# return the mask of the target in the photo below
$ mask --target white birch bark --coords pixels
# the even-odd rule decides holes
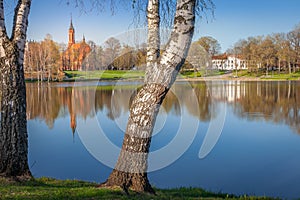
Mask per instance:
[[[195,0],[177,0],[176,11],[174,22],[174,26],[171,35],[171,37],[168,43],[164,52],[159,59],[157,64],[153,65],[151,69],[151,73],[149,73],[145,80],[146,83],[150,83],[161,84],[169,89],[174,82],[178,73],[186,58],[192,39],[194,31],[195,15]]]
[[[130,114],[124,139],[121,152],[115,168],[107,180],[102,186],[120,186],[126,191],[130,188],[136,191],[154,193],[147,176],[147,159],[149,151],[153,129],[159,109],[163,100],[169,89],[174,82],[179,71],[185,60],[191,43],[194,30],[195,16],[195,0],[177,0],[176,14],[175,14],[173,31],[165,51],[160,58],[157,51],[159,48],[159,38],[151,38],[154,37],[159,37],[157,30],[159,30],[159,24],[157,24],[157,13],[159,16],[159,0],[149,0],[148,9],[148,23],[154,27],[153,33],[149,26],[148,52],[147,57],[147,72],[144,85],[137,94],[134,99],[130,109]],[[155,7],[153,10],[151,6]]]
[[[157,65],[158,63],[157,62],[160,55],[160,13],[159,15],[160,9],[160,0],[149,0],[148,2],[147,11],[148,31],[147,45],[148,43],[147,50],[147,57],[146,64],[147,62],[146,69],[145,78],[147,81],[147,77],[152,73],[152,69],[153,65]]]
[[[0,0],[0,69],[1,71],[0,75],[1,81],[0,83],[2,96],[1,101],[1,116],[0,139],[0,176],[9,177],[17,177],[30,178],[31,176],[28,164],[28,148],[26,110],[26,91],[23,68],[24,52],[26,40],[26,34],[28,23],[28,18],[31,2],[31,0],[19,0],[16,7],[15,12],[12,34],[10,39],[7,37],[4,20],[3,9],[3,0]]]
[[[19,0],[17,6],[15,10],[14,21],[12,36],[11,40],[17,45],[18,49],[20,55],[18,60],[19,64],[22,68],[21,70],[23,70],[24,52],[26,41],[26,36],[28,24],[28,18],[30,10],[32,0]]]

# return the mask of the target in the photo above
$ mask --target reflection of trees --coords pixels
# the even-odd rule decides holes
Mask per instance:
[[[57,117],[58,117],[60,109],[61,103],[60,103],[58,98],[59,94],[58,95],[58,90],[54,89],[47,84],[43,84],[38,87],[35,87],[38,85],[34,84],[27,84],[27,89],[26,93],[27,93],[26,97],[27,103],[27,118],[30,119],[43,119],[49,127],[53,127],[54,122]]]
[[[214,107],[214,102],[226,101],[233,106],[234,113],[240,117],[250,120],[258,120],[262,118],[268,121],[286,124],[300,134],[300,85],[290,82],[227,82],[223,84],[198,82],[190,84],[192,87],[182,84],[176,84],[168,94],[162,105],[165,111],[177,115],[181,115],[180,106],[185,107],[188,112],[202,121],[207,121],[216,115],[217,111]],[[86,87],[56,87],[55,85],[43,84],[39,85],[35,84],[27,84],[27,119],[43,119],[49,127],[53,127],[55,120],[60,116],[64,116],[70,113],[70,125],[73,130],[76,126],[76,117],[81,117],[85,119],[93,114],[92,110],[105,112],[108,117],[113,120],[128,112],[130,99],[136,89],[121,87],[117,87],[113,90],[112,87],[97,88],[97,89]],[[191,93],[193,89],[197,97],[198,103],[192,98]],[[194,108],[198,106],[199,112]]]
[[[187,105],[188,111],[195,116],[195,115],[199,115],[198,118],[202,121],[206,121],[210,120],[211,116],[215,114],[212,108],[212,101],[209,89],[206,83],[200,83],[202,84],[197,83],[199,84],[193,84],[194,91],[198,99],[198,103],[199,113],[195,113],[194,105],[192,105],[188,100]],[[190,94],[186,94],[187,98],[189,95]]]
[[[252,120],[255,120],[262,117],[267,121],[271,121],[277,123],[283,123],[289,126],[298,133],[300,134],[300,89],[299,85],[294,83],[288,82],[254,82],[252,83],[248,83],[238,89],[245,90],[243,96],[242,94],[238,100],[239,101],[235,101],[234,112],[240,117],[245,117]]]
[[[57,117],[65,115],[68,112],[70,116],[70,125],[73,130],[76,126],[76,117],[81,117],[85,119],[91,115],[93,110],[97,111],[105,111],[108,117],[113,120],[128,112],[129,108],[130,100],[135,91],[135,89],[123,87],[117,87],[113,89],[110,87],[100,87],[96,89],[87,87],[56,87],[56,85],[43,84],[39,85],[35,84],[27,84],[27,119],[39,119],[44,120],[49,127],[52,128]],[[192,115],[196,116],[201,120],[208,120],[210,117],[210,100],[207,96],[206,88],[205,84],[195,85],[194,89],[180,84],[175,86],[174,91],[169,93],[162,105],[167,113],[172,113],[176,115],[180,115],[180,107],[184,106]],[[196,113],[194,107],[197,106],[195,99],[192,99],[190,94],[193,89],[198,97],[200,113]],[[180,105],[178,99],[182,99],[183,105]]]
[[[202,121],[208,121],[210,118],[212,113],[212,107],[211,105],[212,103],[209,91],[208,92],[208,87],[205,82],[195,82],[190,85],[182,84],[178,84],[173,86],[173,90],[176,91],[176,96],[172,97],[171,95],[167,95],[167,98],[163,101],[165,102],[169,100],[167,99],[173,98],[171,99],[176,98],[175,99],[171,101],[177,111],[176,113],[180,113],[180,106],[185,106],[189,113],[197,118]],[[191,94],[193,91],[198,99],[194,99],[194,98]],[[180,99],[180,102],[183,102],[183,105],[179,105],[178,99]],[[198,106],[198,109],[195,109],[196,106]]]

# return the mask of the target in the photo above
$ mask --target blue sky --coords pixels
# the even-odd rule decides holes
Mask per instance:
[[[208,16],[208,23],[205,17],[198,22],[194,38],[195,40],[202,36],[211,36],[217,39],[221,45],[224,52],[240,39],[246,38],[250,36],[264,35],[281,32],[287,32],[293,29],[296,25],[300,23],[300,0],[214,0],[216,6],[215,17]],[[76,39],[80,41],[84,33],[87,40],[92,40],[98,44],[102,44],[107,38],[121,34],[133,28],[132,24],[132,19],[130,10],[121,10],[112,16],[109,11],[102,13],[93,12],[86,14],[80,12],[80,9],[67,5],[64,0],[33,0],[30,16],[30,22],[28,32],[28,39],[42,40],[48,33],[52,35],[54,40],[58,42],[63,42],[67,43],[70,18],[72,12],[74,26],[76,31]],[[7,17],[12,17],[11,15],[7,14]]]

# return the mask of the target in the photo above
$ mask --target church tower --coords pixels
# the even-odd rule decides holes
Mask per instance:
[[[66,50],[62,53],[62,65],[61,70],[63,71],[68,70],[75,71],[82,70],[82,67],[87,67],[82,64],[84,60],[91,51],[91,47],[86,43],[85,36],[83,36],[83,38],[82,42],[76,43],[75,42],[75,31],[72,20],[72,17],[71,17],[69,29],[68,34],[68,46]]]
[[[69,47],[73,45],[74,43],[75,45],[75,30],[73,26],[72,19],[71,17],[71,20],[69,30],[69,38],[68,45]]]

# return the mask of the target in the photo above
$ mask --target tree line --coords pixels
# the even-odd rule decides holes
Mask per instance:
[[[292,73],[298,71],[300,66],[300,24],[298,24],[293,30],[287,33],[274,33],[269,35],[263,36],[250,37],[246,39],[242,39],[235,43],[233,47],[227,51],[228,54],[239,55],[247,62],[248,70],[250,72],[258,73],[260,71],[266,72],[266,76],[271,71],[277,70],[280,73]]]
[[[294,73],[299,70],[300,64],[300,23],[293,30],[287,33],[274,33],[269,35],[263,36],[248,37],[247,39],[242,39],[235,43],[232,48],[228,49],[226,53],[232,55],[236,55],[246,61],[249,73],[254,73],[265,72],[267,76],[269,72],[276,70],[280,73]],[[88,45],[91,47],[91,51],[82,64],[82,70],[129,70],[134,69],[141,70],[145,70],[146,64],[146,59],[147,45],[143,43],[135,47],[126,44],[122,44],[118,39],[112,37],[105,41],[103,45],[98,45],[92,41],[88,41]],[[25,60],[24,67],[27,78],[41,80],[57,80],[62,75],[61,62],[61,55],[66,49],[67,45],[62,43],[60,44],[53,41],[52,37],[48,34],[43,41],[39,42],[33,41],[28,41],[25,51]],[[221,47],[217,39],[209,36],[204,36],[193,42],[190,48],[187,59],[183,67],[184,70],[189,69],[198,70],[208,68],[213,56],[220,54]],[[161,53],[165,50],[161,49]]]
[[[27,42],[25,49],[24,62],[24,69],[25,73],[29,79],[46,80],[46,79],[49,81],[53,79],[56,79],[59,74],[59,68],[61,64],[60,53],[60,49],[58,44],[52,40],[52,36],[48,34],[42,42],[31,41]]]
[[[111,37],[101,46],[92,41],[87,42],[91,49],[91,51],[82,63],[82,70],[122,70],[139,69],[137,70],[145,69],[147,48],[146,44],[142,44],[138,47],[134,47],[124,44],[123,46],[118,39]],[[24,68],[27,79],[42,81],[54,81],[59,79],[62,74],[62,54],[66,49],[67,45],[63,43],[60,44],[54,41],[49,33],[43,41],[38,42],[36,41],[28,41],[26,45],[25,53]]]
[[[92,41],[88,41],[87,44],[91,47],[91,51],[83,61],[81,69],[89,71],[98,70],[145,70],[146,66],[147,46],[145,43],[140,44],[135,47],[126,44],[122,44],[118,39],[111,37],[105,41],[103,45],[98,45]],[[62,53],[67,50],[67,45],[63,43],[58,43],[53,40],[51,35],[47,34],[43,41],[38,42],[36,41],[28,41],[26,45],[24,67],[26,78],[30,80],[47,81],[54,81],[58,80],[63,76],[62,61]],[[211,57],[219,53],[221,48],[219,42],[215,39],[211,37],[205,36],[192,43],[187,59],[182,69],[203,69],[211,59]],[[162,48],[161,53],[164,51]]]

